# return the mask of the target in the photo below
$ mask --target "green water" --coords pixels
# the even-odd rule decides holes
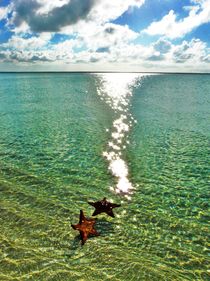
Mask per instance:
[[[130,200],[110,190],[109,186],[115,186],[116,179],[108,168],[108,163],[101,155],[107,148],[113,121],[118,117],[118,113],[98,95],[97,90],[101,82],[99,76],[91,74],[0,74],[0,280],[36,280],[61,280],[78,281],[111,280],[115,281],[140,280],[210,280],[209,261],[209,195],[208,191],[209,145],[209,109],[210,75],[161,75],[141,77],[131,91],[129,112],[136,120],[126,137],[130,141],[123,153],[123,157],[129,169],[129,179],[135,187]],[[90,217],[94,209],[86,203],[105,197],[123,205],[114,210],[117,217],[113,219],[103,214],[98,217],[96,228],[100,233],[100,237],[91,237],[82,248],[77,232],[71,228],[71,223],[77,223],[79,218],[79,209],[83,210]]]

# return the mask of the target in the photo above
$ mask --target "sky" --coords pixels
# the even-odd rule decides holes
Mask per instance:
[[[110,71],[183,72],[210,72],[210,0],[52,0],[0,0],[0,71]]]

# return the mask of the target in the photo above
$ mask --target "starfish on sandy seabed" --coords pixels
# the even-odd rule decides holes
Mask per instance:
[[[72,228],[79,231],[81,236],[82,242],[82,246],[85,243],[89,235],[94,235],[98,236],[99,234],[94,228],[94,227],[96,220],[94,219],[87,219],[85,216],[83,211],[81,209],[80,211],[80,216],[79,223],[74,225],[72,224],[71,223]]]
[[[100,201],[94,202],[89,202],[87,203],[96,208],[95,209],[95,210],[93,214],[91,215],[94,216],[95,216],[99,214],[104,212],[108,215],[112,217],[116,217],[115,216],[113,212],[113,208],[119,207],[122,205],[118,204],[115,204],[108,201],[107,201],[105,197]]]

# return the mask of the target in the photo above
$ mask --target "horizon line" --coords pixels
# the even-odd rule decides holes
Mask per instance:
[[[85,74],[104,73],[134,73],[153,74],[199,74],[204,74],[209,75],[210,73],[210,72],[174,72],[154,71],[0,71],[0,74],[21,74],[33,73],[37,74],[42,73],[57,73],[55,74],[64,73],[71,73],[80,74],[84,73]]]

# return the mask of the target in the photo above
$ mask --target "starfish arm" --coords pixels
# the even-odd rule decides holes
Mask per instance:
[[[101,211],[96,209],[93,213],[92,216],[95,216],[101,213]]]
[[[112,208],[120,207],[122,205],[120,204],[111,204]]]
[[[97,218],[91,218],[88,220],[94,224],[96,223]]]
[[[88,202],[88,204],[96,208],[100,207],[101,205],[101,201],[96,201],[98,202]]]
[[[110,216],[114,218],[115,216],[112,210],[108,210],[106,213]]]
[[[81,210],[80,211],[80,217],[79,222],[81,225],[82,221],[86,220],[85,219],[84,212]]]
[[[90,223],[91,227],[95,227],[94,226],[96,222],[96,220],[97,219],[93,218],[89,220],[89,225]]]
[[[78,228],[78,225],[75,225],[71,224],[72,228],[75,230],[79,229]]]
[[[90,233],[90,234],[98,236],[101,235],[94,229],[92,229]]]
[[[88,202],[88,204],[94,207],[95,203],[93,202]]]
[[[80,233],[82,240],[82,245],[84,245],[87,239],[87,235],[88,236],[86,232],[81,231]]]

